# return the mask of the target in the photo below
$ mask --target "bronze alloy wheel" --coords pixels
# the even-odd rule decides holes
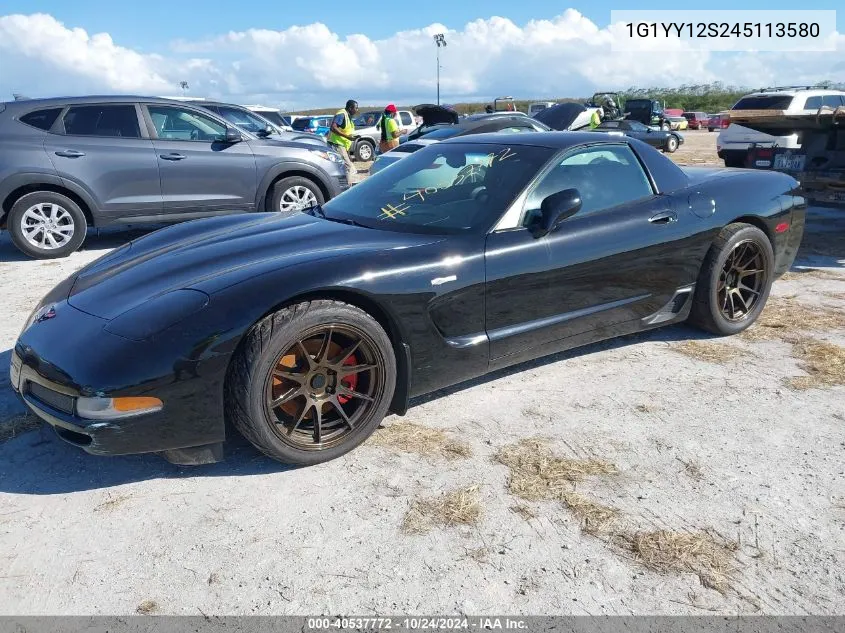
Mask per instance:
[[[728,320],[734,322],[743,320],[753,311],[763,291],[766,279],[765,262],[764,255],[759,245],[753,240],[744,240],[737,243],[727,258],[720,274],[717,289],[717,297],[722,315]]]
[[[278,356],[265,381],[265,407],[268,418],[274,425],[276,434],[286,443],[299,450],[318,451],[340,445],[354,433],[359,424],[368,420],[379,393],[384,387],[384,365],[375,343],[368,334],[352,326],[337,324],[329,324],[312,328],[300,335],[296,341]]]

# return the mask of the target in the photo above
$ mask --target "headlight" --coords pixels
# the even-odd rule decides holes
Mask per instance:
[[[121,397],[117,398],[95,397],[78,397],[76,403],[76,412],[79,417],[90,420],[112,420],[141,415],[158,411],[164,407],[160,399],[153,397]]]
[[[322,158],[331,162],[339,163],[340,164],[344,163],[343,159],[338,153],[330,151],[316,150],[310,150]]]
[[[179,289],[158,296],[120,315],[108,323],[104,329],[109,332],[136,341],[142,341],[174,325],[199,311],[207,305],[209,297],[205,292],[189,289]]]

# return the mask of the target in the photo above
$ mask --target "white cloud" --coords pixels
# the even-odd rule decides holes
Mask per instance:
[[[845,78],[845,36],[835,35],[837,51],[826,53],[712,53],[685,50],[679,41],[673,50],[652,51],[645,42],[641,51],[613,52],[610,45],[620,39],[619,25],[601,28],[572,8],[551,20],[534,20],[521,25],[501,16],[475,20],[456,30],[437,23],[374,41],[362,33],[342,37],[320,22],[281,30],[255,29],[226,33],[204,41],[177,41],[168,49],[149,55],[116,44],[107,33],[90,35],[82,28],[66,26],[47,14],[0,16],[1,98],[8,98],[12,90],[33,96],[98,92],[176,94],[181,80],[188,80],[192,94],[222,98],[237,102],[267,102],[287,108],[339,105],[351,97],[368,104],[389,101],[412,103],[435,99],[435,51],[432,34],[443,32],[449,45],[441,51],[441,98],[447,102],[506,95],[528,98],[587,96],[595,90],[623,89],[632,86],[663,86],[714,81],[751,86]]]

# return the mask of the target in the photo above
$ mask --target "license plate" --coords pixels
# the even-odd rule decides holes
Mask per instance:
[[[19,391],[19,387],[21,368],[21,362],[17,354],[13,352],[11,357],[10,372],[10,379],[12,387],[15,391]]]
[[[799,171],[803,170],[805,162],[805,155],[801,154],[796,155],[776,155],[774,161],[774,169],[779,169],[791,171]]]

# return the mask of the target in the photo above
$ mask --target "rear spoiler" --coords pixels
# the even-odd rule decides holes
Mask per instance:
[[[845,106],[839,106],[835,109],[823,105],[815,114],[799,114],[789,113],[783,110],[733,110],[727,113],[731,122],[758,131],[775,136],[785,136],[801,131],[820,131],[839,126],[845,126]]]

